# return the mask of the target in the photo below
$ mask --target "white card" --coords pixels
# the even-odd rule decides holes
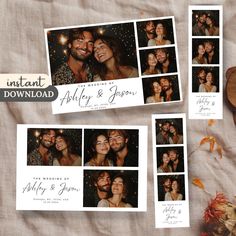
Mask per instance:
[[[210,5],[197,5],[193,6],[189,6],[189,74],[189,119],[223,119],[223,42],[223,11],[222,6]]]
[[[186,119],[185,114],[162,114],[160,115],[152,115],[153,154],[153,162],[154,184],[155,210],[155,224],[156,228],[166,228],[185,227],[189,227],[189,208],[188,185],[187,149],[186,124]]]
[[[45,29],[45,35],[47,54],[48,68],[52,83],[58,90],[58,98],[52,102],[52,110],[54,114],[85,111],[137,106],[144,105],[169,103],[182,101],[182,96],[179,67],[174,16],[166,17],[118,22],[60,28]]]
[[[147,173],[147,127],[143,126],[90,126],[68,125],[43,125],[28,124],[26,125],[17,125],[17,173],[16,196],[16,210],[52,210],[75,211],[146,211]]]

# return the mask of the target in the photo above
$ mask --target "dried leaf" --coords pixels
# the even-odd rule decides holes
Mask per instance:
[[[214,146],[216,142],[215,140],[210,140],[210,152],[213,152],[214,148]]]
[[[220,156],[221,159],[223,155],[222,150],[223,152],[223,150],[221,145],[217,144],[217,149],[216,149],[218,153]]]
[[[217,121],[213,119],[209,119],[208,122],[208,126],[213,126],[216,122]]]
[[[204,144],[208,142],[209,142],[210,138],[209,140],[209,136],[205,136],[207,137],[202,137],[204,138],[200,141],[200,145]]]
[[[216,150],[220,157],[221,159],[223,155],[223,153],[222,155],[223,151],[222,146],[216,141],[215,137],[211,136],[205,136],[205,138],[204,136],[200,142],[200,145],[202,145],[206,143],[209,143],[210,147],[209,146],[209,151],[212,152],[214,151],[215,144],[217,145]]]
[[[198,187],[202,189],[205,189],[205,187],[201,180],[198,178],[193,178],[192,183]]]
[[[209,142],[210,146],[210,147],[209,151],[212,152],[213,152],[215,143],[216,143],[216,139],[212,136],[208,136],[204,137],[200,142],[200,145],[204,144],[208,142]]]

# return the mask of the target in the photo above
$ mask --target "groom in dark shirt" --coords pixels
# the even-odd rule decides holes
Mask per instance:
[[[130,166],[134,167],[138,166],[138,155],[131,151],[132,150],[128,147],[129,137],[128,133],[124,130],[117,130],[113,129],[115,130],[110,130],[108,131],[109,143],[111,148],[115,155],[115,159],[114,162],[115,166]]]
[[[86,175],[85,173],[84,186],[84,201],[83,206],[86,207],[97,207],[99,201],[103,199],[107,199],[111,188],[111,179],[110,174],[108,171],[104,170],[99,170],[101,171],[95,171],[91,174],[89,170]],[[89,188],[90,185],[88,183],[89,181],[93,188]]]
[[[172,171],[175,172],[184,172],[184,165],[182,157],[181,159],[180,157],[177,149],[169,149],[168,152],[169,158],[170,156]]]

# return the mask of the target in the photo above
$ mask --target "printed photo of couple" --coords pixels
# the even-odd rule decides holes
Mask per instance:
[[[129,208],[138,207],[138,171],[134,170],[127,170],[123,171],[119,170],[84,170],[84,186],[83,207],[100,207],[123,208]]]
[[[185,200],[185,184],[184,175],[166,175],[162,176],[157,176],[158,180],[158,201],[181,201]]]
[[[173,76],[166,76],[156,77],[150,78],[152,77],[144,78],[142,79],[144,96],[144,103],[148,104],[153,103],[167,102],[172,101],[176,101],[180,100],[179,88],[178,79],[177,75]]]
[[[192,13],[192,35],[195,36],[219,36],[219,11],[217,10],[194,10]]]
[[[138,155],[139,146],[138,141],[139,136],[138,134],[138,130],[133,130],[111,129],[107,130],[101,129],[84,129],[84,165],[92,167],[101,166],[134,167],[138,167],[139,160]]]
[[[192,52],[193,57],[192,60],[192,64],[219,64],[219,39],[193,39],[192,44],[193,51]]]
[[[175,47],[170,47],[166,48],[161,48],[153,49],[141,50],[139,51],[141,64],[142,75],[151,75],[160,74],[173,73],[177,73],[176,56],[175,51]]]
[[[112,80],[138,77],[138,71],[136,49],[134,30],[134,23],[129,23],[104,25],[98,25],[89,27],[67,28],[58,30],[52,29],[47,31],[48,50],[51,76],[52,80],[52,85],[59,85],[91,82],[95,81]]]
[[[174,119],[156,119],[156,143],[157,145],[162,144],[160,145],[169,144],[183,144],[183,122],[182,118],[178,118]]]
[[[184,172],[184,156],[183,147],[178,147],[172,146],[174,147],[157,147],[157,173],[182,172]]]
[[[167,19],[149,20],[135,23],[137,24],[137,27],[139,47],[157,46],[175,44],[174,39],[174,35],[172,18]]]
[[[38,129],[28,128],[27,153],[27,165],[30,166],[81,166],[82,164],[81,152],[82,140],[82,129]]]
[[[192,70],[193,79],[192,80],[192,92],[219,92],[219,67],[193,67]]]

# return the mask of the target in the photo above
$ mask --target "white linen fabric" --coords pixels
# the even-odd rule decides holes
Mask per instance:
[[[31,0],[13,1],[2,0],[0,10],[0,49],[1,53],[0,60],[0,73],[48,73],[47,66],[44,33],[44,28],[57,27],[64,27],[74,25],[88,24],[167,16],[175,15],[183,95],[184,102],[180,103],[147,106],[139,107],[56,115],[52,115],[51,103],[0,103],[0,141],[0,148],[1,152],[0,167],[1,176],[0,181],[0,235],[10,236],[21,235],[82,235],[93,236],[98,235],[111,236],[132,235],[140,236],[147,235],[176,236],[200,234],[203,211],[209,200],[209,195],[191,184],[191,177],[198,177],[202,179],[208,191],[214,195],[218,190],[225,193],[232,202],[236,192],[235,188],[236,148],[236,131],[231,112],[224,103],[224,119],[219,121],[212,127],[207,127],[207,120],[187,120],[188,142],[188,154],[196,149],[203,136],[212,135],[216,137],[223,146],[223,156],[222,160],[207,151],[208,147],[204,146],[193,153],[189,158],[189,184],[190,206],[190,228],[168,229],[155,229],[154,220],[154,203],[152,155],[151,114],[162,113],[187,112],[188,96],[187,68],[188,64],[187,52],[188,8],[188,4],[212,4],[210,0],[189,1],[157,0],[122,0],[118,1],[104,0],[97,1],[93,0],[86,1],[64,0],[55,1],[51,0]],[[16,173],[16,124],[28,124],[26,123],[74,124],[135,125],[148,125],[149,129],[148,142],[148,194],[147,212],[139,213],[85,212],[15,211]],[[232,0],[216,0],[213,4],[223,4],[224,10],[224,74],[227,68],[235,65],[236,51],[235,37],[236,1]]]

